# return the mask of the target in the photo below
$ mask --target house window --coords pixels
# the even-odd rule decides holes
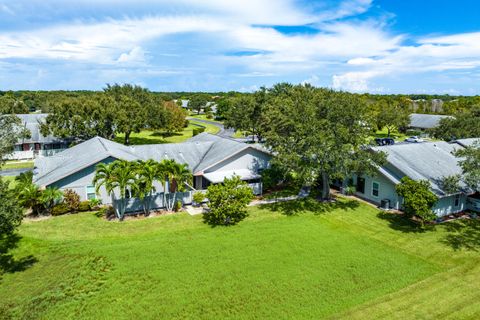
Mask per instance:
[[[373,182],[372,185],[372,196],[377,197],[379,196],[379,190],[380,184],[377,182]]]
[[[96,196],[95,187],[90,185],[91,186],[87,186],[86,189],[87,198],[88,200],[92,199],[96,199]]]
[[[458,195],[455,195],[454,205],[455,207],[459,207],[460,203],[460,194],[456,194]]]

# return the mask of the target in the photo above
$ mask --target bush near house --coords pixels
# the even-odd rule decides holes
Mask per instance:
[[[244,219],[247,215],[246,208],[254,196],[251,188],[237,176],[235,176],[230,179],[226,178],[223,183],[209,186],[207,190],[206,197],[209,201],[209,209],[203,216],[205,222],[212,225],[232,225],[237,223]]]
[[[432,210],[433,205],[437,202],[438,198],[430,189],[430,183],[427,181],[415,181],[408,177],[401,178],[401,183],[396,186],[396,192],[404,198],[404,214],[410,218],[417,217],[420,221],[423,228],[425,222],[433,221],[436,217]]]
[[[80,204],[80,196],[74,191],[70,189],[66,189],[64,192],[63,198],[63,202],[67,205],[70,211],[74,212],[78,211]]]
[[[70,212],[70,210],[67,204],[65,203],[61,203],[54,206],[51,211],[51,215],[53,216],[57,216],[66,214]]]
[[[90,201],[83,201],[79,203],[78,210],[79,212],[83,212],[90,211],[91,209]]]

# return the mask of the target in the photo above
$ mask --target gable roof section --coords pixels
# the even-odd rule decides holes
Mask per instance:
[[[99,137],[93,138],[51,157],[35,159],[34,182],[39,185],[47,186],[74,173],[110,157],[127,161],[152,159],[158,161],[166,159],[173,159],[177,162],[187,164],[190,170],[195,174],[242,151],[252,147],[247,144],[205,133],[203,133],[183,143],[127,146]]]
[[[443,177],[462,174],[462,171],[458,164],[459,159],[452,154],[459,147],[454,144],[450,144],[446,142],[429,142],[427,143],[410,143],[379,147],[374,147],[373,150],[378,151],[384,151],[387,155],[387,162],[405,175],[416,181],[423,180],[427,180],[431,183],[432,191],[438,195],[446,195],[441,186],[441,182]],[[387,167],[381,168],[388,174],[395,178],[395,173],[390,172]]]
[[[473,145],[477,145],[480,146],[480,138],[470,138],[466,139],[462,139],[456,140],[454,142],[465,148],[475,146]]]
[[[422,114],[415,114],[415,113],[410,115],[410,127],[417,128],[425,129],[429,129],[437,127],[442,119],[449,118],[454,118],[451,116],[442,115]]]

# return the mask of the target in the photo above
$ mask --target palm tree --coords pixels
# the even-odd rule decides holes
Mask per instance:
[[[113,167],[112,175],[113,179],[112,179],[111,183],[114,189],[117,188],[119,189],[120,197],[119,201],[120,205],[118,209],[118,218],[122,221],[124,218],[127,202],[126,192],[129,188],[132,192],[137,193],[136,189],[138,184],[137,183],[134,169],[131,163],[127,161],[120,160],[116,160],[111,164]]]
[[[43,208],[42,193],[38,186],[31,183],[22,187],[17,189],[18,191],[18,197],[20,205],[26,208],[32,208],[32,215],[38,215]]]
[[[145,216],[148,216],[150,212],[150,207],[152,195],[156,190],[154,184],[155,180],[159,179],[158,163],[152,159],[145,161],[138,160],[134,165],[137,181],[135,191],[136,191],[135,196],[139,197],[142,202]],[[159,177],[162,178],[163,174]]]
[[[63,192],[56,187],[50,187],[46,189],[41,193],[41,197],[40,199],[43,205],[48,212],[50,212],[54,205],[59,202],[62,198],[63,194]]]
[[[93,184],[94,184],[97,195],[100,195],[100,189],[103,185],[108,195],[112,198],[112,203],[114,203],[114,188],[112,183],[113,181],[113,165],[104,163],[99,163],[96,167],[95,175],[93,179]]]
[[[24,187],[25,186],[29,186],[27,185],[32,184],[33,174],[33,172],[31,171],[26,171],[28,172],[19,173],[21,174],[14,178],[16,179],[15,180],[18,188]]]
[[[179,191],[183,191],[185,183],[190,182],[192,178],[192,174],[188,169],[188,165],[184,164],[180,164],[173,160],[162,160],[162,166],[169,183],[168,187],[165,185],[165,192],[172,193],[174,194],[170,198],[166,203],[167,210],[172,211],[174,207],[176,199],[176,193]]]

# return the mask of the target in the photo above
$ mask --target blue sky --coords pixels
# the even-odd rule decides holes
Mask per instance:
[[[480,25],[478,21],[480,2],[472,0],[451,1],[445,0],[400,1],[388,0],[299,1],[295,0],[123,0],[79,0],[75,1],[55,0],[0,0],[0,90],[35,89],[101,89],[108,83],[135,83],[156,91],[250,91],[279,82],[305,83],[355,92],[390,93],[480,94]]]

